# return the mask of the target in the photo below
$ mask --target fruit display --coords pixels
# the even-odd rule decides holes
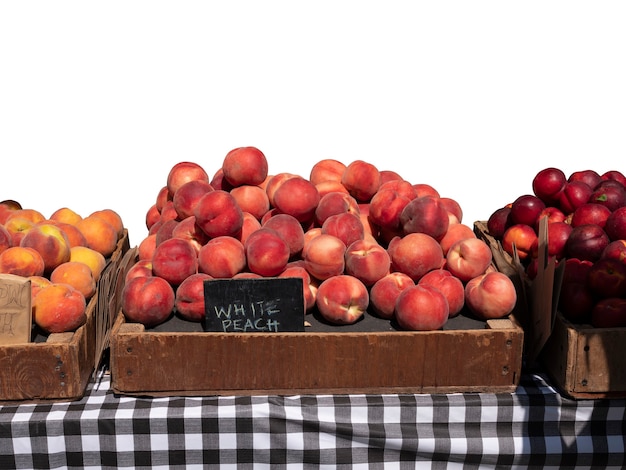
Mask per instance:
[[[518,299],[515,287],[509,278],[493,267],[491,249],[462,221],[463,211],[457,200],[440,195],[435,188],[425,182],[412,182],[393,171],[380,169],[360,159],[347,163],[328,158],[315,162],[306,176],[284,172],[271,173],[266,155],[257,147],[239,147],[228,152],[218,167],[210,170],[195,162],[184,161],[174,164],[155,193],[154,204],[147,208],[145,221],[149,234],[137,245],[137,262],[128,272],[122,296],[122,310],[127,319],[152,327],[164,322],[173,315],[199,323],[204,317],[203,282],[208,279],[254,277],[301,277],[303,282],[304,309],[306,313],[316,312],[331,325],[353,324],[367,314],[394,322],[400,330],[440,330],[449,319],[462,313],[482,320],[505,317],[511,313]]]
[[[17,201],[7,200],[0,203],[0,273],[17,275],[31,280],[32,321],[43,334],[72,332],[85,323],[87,304],[96,292],[96,285],[107,263],[107,258],[115,251],[118,241],[124,235],[124,226],[120,215],[112,209],[98,210],[84,217],[67,207],[60,208],[47,217],[36,209],[24,208]]]
[[[564,263],[563,274],[559,295],[558,309],[566,319],[576,324],[589,324],[594,327],[613,327],[626,326],[626,178],[620,171],[612,170],[602,174],[590,169],[576,171],[568,175],[558,168],[549,167],[538,172],[532,181],[532,193],[522,195],[492,213],[487,222],[487,229],[492,236],[501,242],[502,248],[513,257],[514,249],[529,279],[533,280],[537,271],[538,227],[540,219],[547,218],[547,253],[557,264]]]

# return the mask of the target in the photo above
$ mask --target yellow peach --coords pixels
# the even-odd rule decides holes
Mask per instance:
[[[87,301],[96,293],[96,282],[90,267],[85,263],[77,261],[68,261],[57,266],[50,274],[50,281],[53,283],[65,283],[70,285],[82,293]]]
[[[67,224],[75,225],[78,221],[82,219],[82,216],[75,211],[67,207],[63,207],[56,210],[50,215],[49,219],[54,220],[58,222],[69,223]]]
[[[98,281],[107,263],[106,258],[100,252],[85,246],[75,246],[70,249],[70,261],[76,261],[81,262],[89,266],[96,282]]]
[[[111,209],[108,208],[94,211],[90,216],[94,216],[101,217],[112,225],[116,230],[119,239],[123,235],[124,227],[123,221],[120,215],[115,211]]]
[[[75,330],[86,322],[86,300],[82,293],[70,285],[63,283],[52,283],[40,290],[35,296],[33,302],[33,312],[35,324],[46,333],[59,333],[73,331]]]
[[[70,257],[70,244],[67,235],[57,226],[52,223],[44,223],[37,224],[27,231],[19,245],[32,248],[39,252],[44,261],[46,275],[48,274],[61,263],[69,261]]]
[[[87,246],[99,252],[106,257],[110,256],[116,249],[118,238],[118,234],[116,228],[103,218],[95,215],[89,215],[80,220],[76,225],[85,237]]]
[[[0,255],[0,273],[17,275],[25,277],[34,276],[43,276],[45,268],[44,260],[38,251],[33,248],[27,247],[16,246],[5,249]]]

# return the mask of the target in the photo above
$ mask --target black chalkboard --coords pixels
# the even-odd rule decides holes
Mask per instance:
[[[246,333],[259,332],[267,333],[286,332],[304,332],[304,303],[302,277],[286,278],[271,277],[273,278],[217,279],[204,281],[205,307],[205,321],[203,326],[205,331]]]

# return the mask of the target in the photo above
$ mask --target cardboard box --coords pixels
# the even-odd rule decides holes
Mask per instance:
[[[127,322],[120,311],[111,334],[110,358],[112,389],[119,394],[139,396],[266,395],[376,393],[513,392],[520,380],[524,332],[514,317],[483,322],[462,315],[450,320],[443,330],[423,332],[398,331],[387,321],[368,314],[357,324],[344,326],[328,325],[318,320],[315,313],[307,314],[306,319],[309,324],[303,332],[265,333],[205,332],[201,326],[174,317],[158,327],[148,330],[141,324]]]
[[[99,363],[103,352],[106,348],[114,314],[119,308],[119,301],[116,292],[119,288],[118,270],[123,254],[129,250],[128,233],[125,231],[98,282],[97,292],[90,300],[87,306],[87,322],[74,332],[51,334],[47,336],[37,335],[31,342],[0,346],[0,405],[15,402],[37,402],[73,400],[82,397],[87,385]]]

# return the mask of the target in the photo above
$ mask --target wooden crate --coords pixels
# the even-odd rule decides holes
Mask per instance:
[[[118,287],[117,270],[123,254],[129,250],[128,232],[125,231],[98,282],[97,292],[90,300],[87,306],[87,322],[74,332],[51,334],[46,337],[39,335],[30,343],[0,346],[0,404],[72,400],[82,397],[99,359],[100,354],[106,340],[107,328],[102,326],[103,317],[108,314],[107,309],[119,309],[119,305],[113,305]]]
[[[550,376],[561,391],[571,398],[580,399],[613,398],[626,398],[626,369],[624,359],[626,355],[626,328],[595,328],[590,325],[573,324],[558,313],[550,336],[541,354],[541,361]]]
[[[354,325],[336,326],[326,325],[313,313],[305,316],[310,325],[303,332],[265,333],[227,333],[202,331],[201,325],[184,321],[174,316],[164,324],[149,330],[139,323],[128,323],[120,311],[111,334],[110,361],[112,388],[116,393],[135,396],[274,395],[308,394],[389,393],[513,392],[519,384],[522,360],[523,330],[514,317],[484,322],[461,315],[448,321],[443,330],[423,332],[398,331],[389,322],[366,313],[363,320]]]

